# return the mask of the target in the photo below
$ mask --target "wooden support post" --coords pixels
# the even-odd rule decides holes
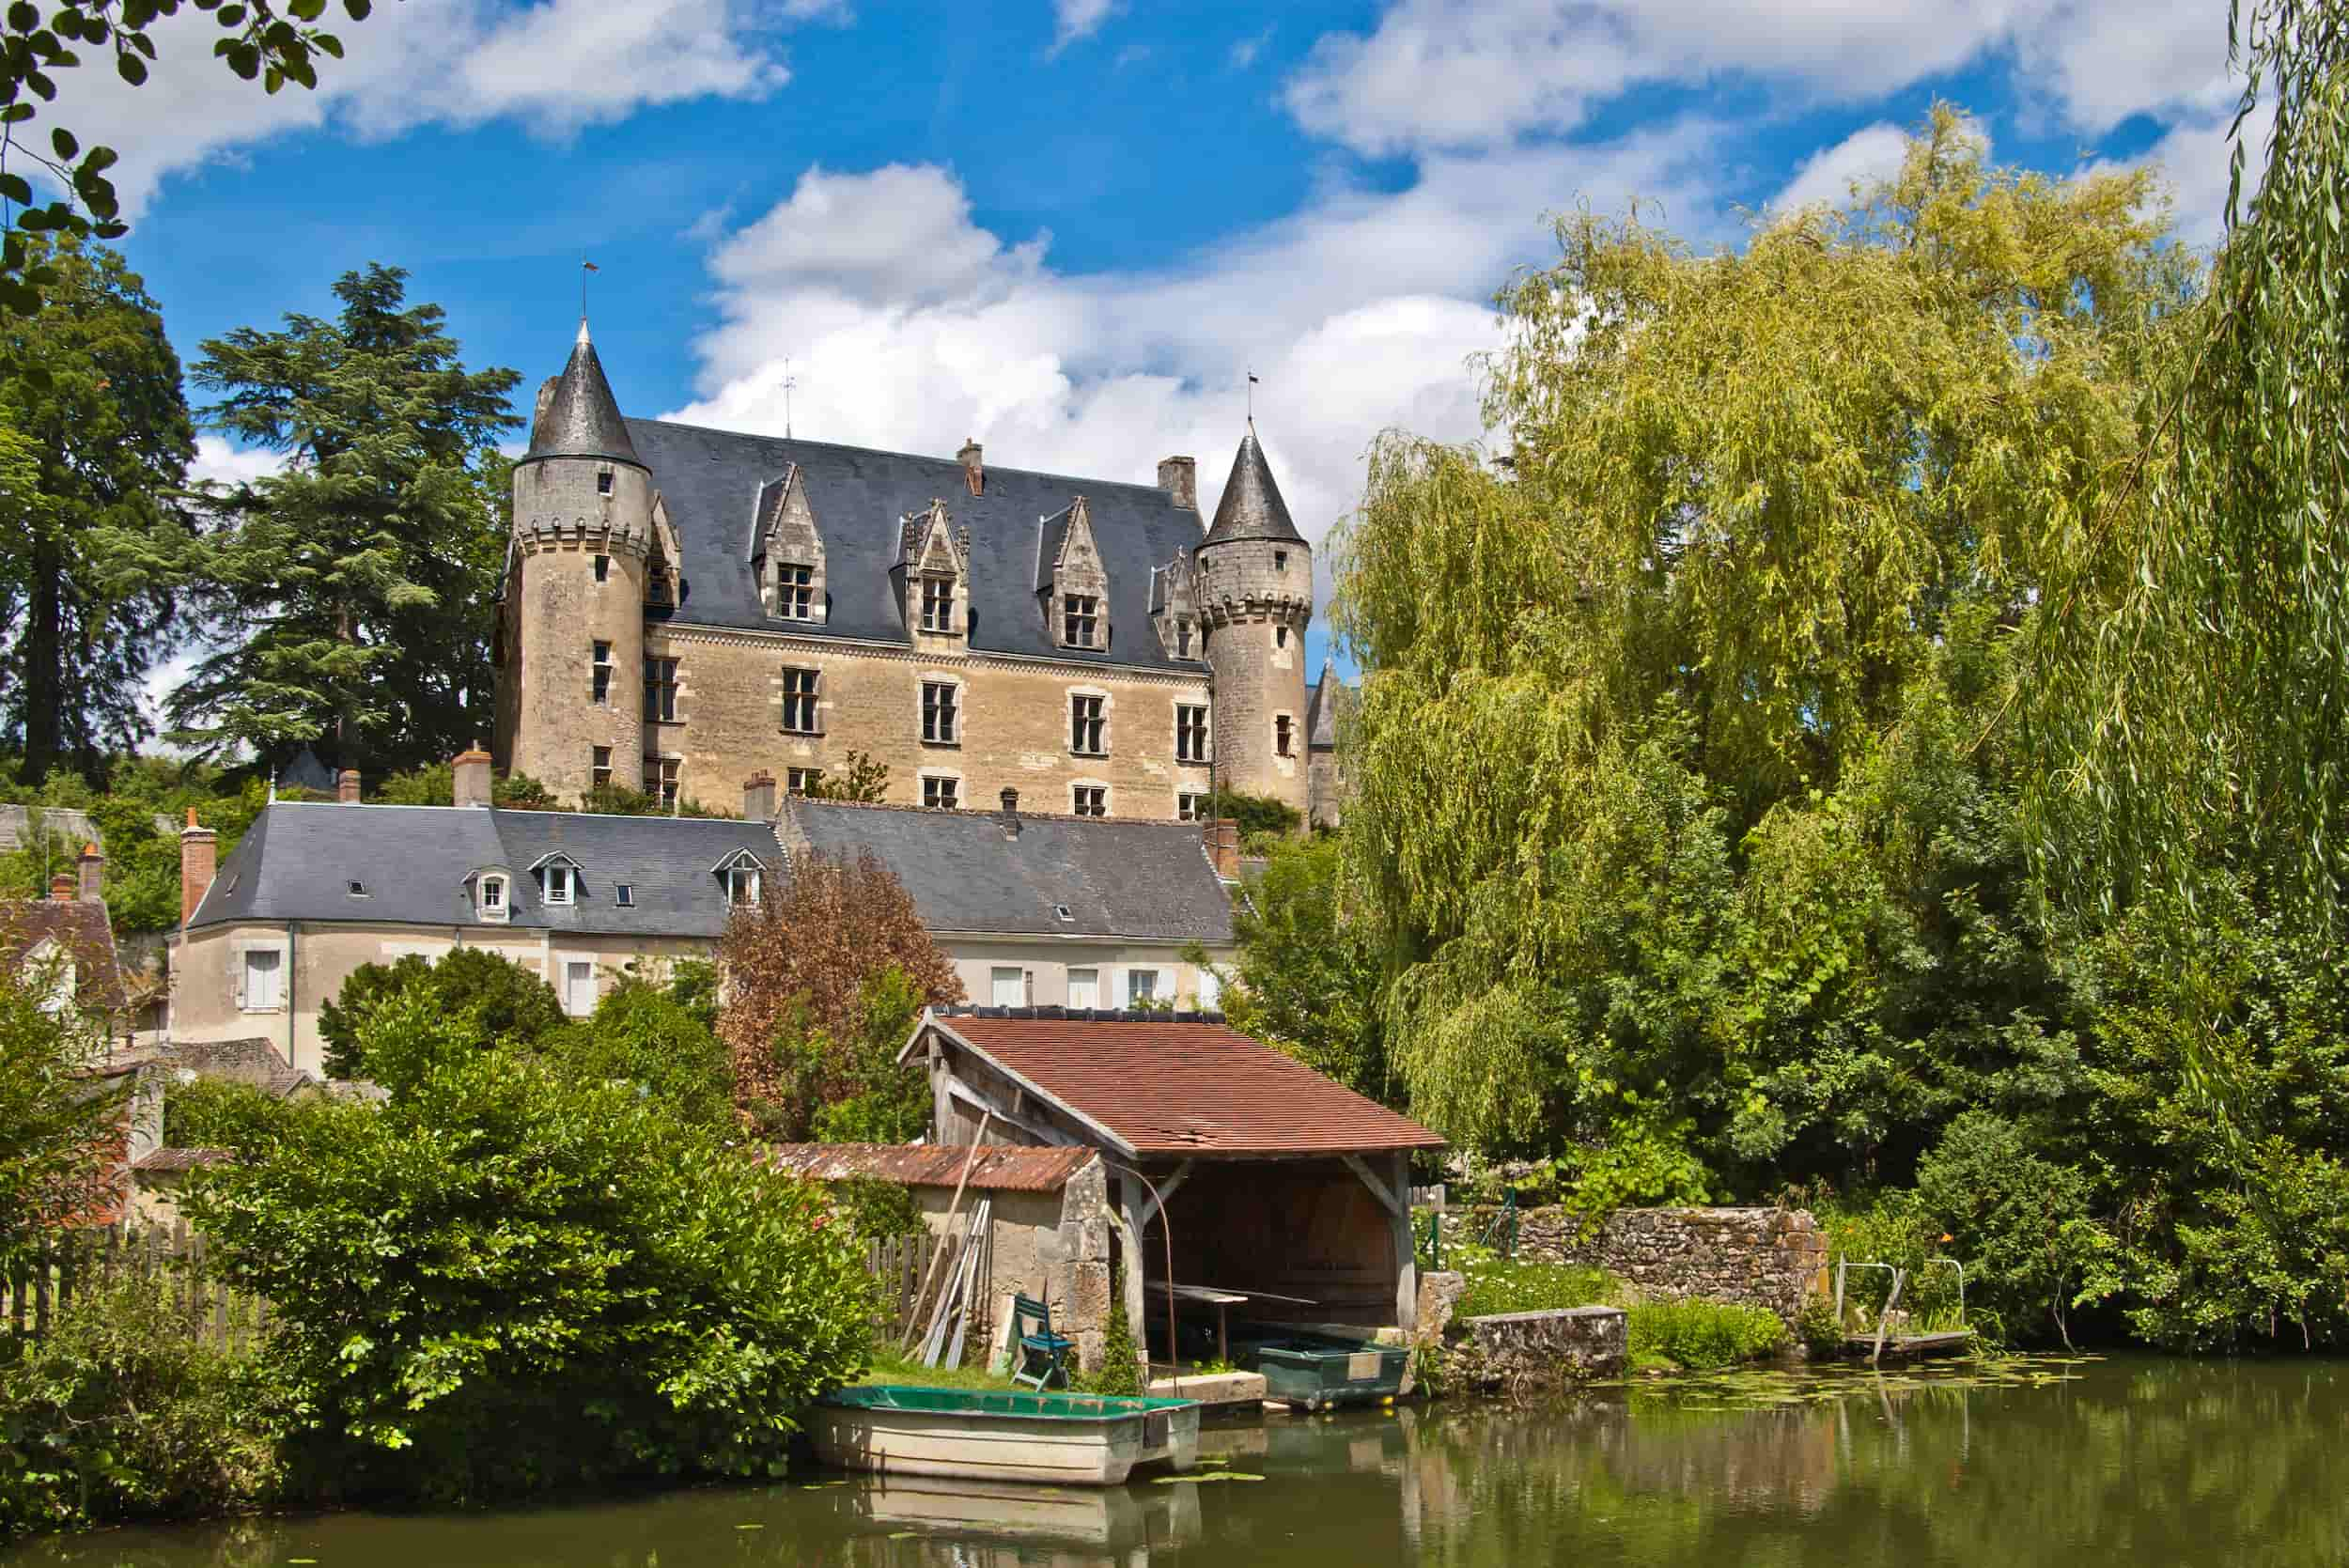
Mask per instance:
[[[1145,1195],[1140,1181],[1132,1176],[1120,1177],[1121,1198],[1118,1219],[1127,1255],[1123,1285],[1124,1303],[1130,1331],[1134,1336],[1146,1384],[1148,1362],[1147,1342],[1148,1325],[1145,1317],[1142,1206]]]
[[[1168,1178],[1158,1184],[1155,1194],[1145,1192],[1140,1221],[1144,1228],[1159,1212],[1163,1203],[1170,1200],[1192,1172],[1195,1161],[1184,1160]]]
[[[1418,1285],[1414,1236],[1408,1202],[1391,1212],[1392,1234],[1399,1267],[1396,1291],[1397,1324],[1408,1341],[1415,1332]],[[1409,1190],[1409,1154],[1400,1152],[1392,1157],[1394,1192],[1408,1194]]]

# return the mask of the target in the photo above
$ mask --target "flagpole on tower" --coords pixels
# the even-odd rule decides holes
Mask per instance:
[[[1247,373],[1248,422],[1252,428],[1252,403],[1253,390],[1259,380],[1258,376],[1252,370]]]

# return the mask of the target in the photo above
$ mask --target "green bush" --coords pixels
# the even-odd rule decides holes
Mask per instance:
[[[2044,1157],[2021,1126],[1978,1110],[1958,1116],[1917,1170],[1916,1207],[1950,1237],[1949,1249],[1966,1262],[1969,1285],[1982,1303],[2015,1327],[2047,1318],[2067,1348],[2071,1343],[2068,1314],[2075,1306],[2109,1295],[2121,1287],[2114,1239],[2090,1215],[2093,1198],[2089,1176],[2069,1164]]]
[[[1112,1284],[1109,1320],[1104,1332],[1102,1366],[1096,1372],[1073,1376],[1070,1386],[1078,1390],[1100,1395],[1137,1396],[1144,1392],[1141,1348],[1134,1336],[1126,1310],[1122,1277]]]
[[[1679,1299],[1639,1302],[1628,1308],[1628,1348],[1635,1364],[1664,1358],[1688,1370],[1716,1370],[1779,1352],[1787,1343],[1787,1327],[1776,1314],[1761,1308],[1690,1297]]]
[[[305,1109],[302,1103],[287,1100],[252,1085],[199,1077],[189,1082],[170,1081],[165,1086],[163,1137],[165,1146],[183,1148],[258,1149],[275,1141]]]
[[[829,1195],[833,1205],[861,1239],[875,1240],[921,1235],[926,1229],[909,1188],[896,1183],[874,1178],[857,1177],[829,1184]]]
[[[366,1061],[359,1046],[359,1027],[368,1007],[411,986],[424,986],[448,1014],[477,1009],[485,1044],[526,1043],[563,1024],[564,1017],[554,991],[538,975],[486,949],[467,948],[451,951],[435,962],[412,954],[390,964],[364,963],[349,975],[337,995],[319,1011],[319,1031],[325,1047],[323,1063],[329,1076],[343,1079],[370,1078],[385,1082],[385,1064]]]
[[[1621,1296],[1621,1282],[1602,1268],[1501,1257],[1483,1247],[1462,1244],[1446,1248],[1445,1263],[1463,1275],[1467,1287],[1454,1307],[1455,1318],[1524,1312],[1548,1311],[1606,1303]]]
[[[869,1349],[870,1285],[855,1243],[813,1188],[770,1173],[663,1097],[569,1075],[522,1049],[493,1047],[476,1013],[445,1011],[427,990],[410,987],[366,1012],[356,1040],[366,1060],[396,1054],[407,1070],[381,1108],[325,1103],[263,1157],[198,1176],[183,1206],[216,1247],[226,1279],[272,1301],[275,1330],[263,1355],[284,1396],[290,1440],[313,1486],[345,1496],[452,1503],[666,1478],[780,1474],[803,1405],[860,1372]]]
[[[282,1481],[274,1442],[257,1410],[257,1367],[251,1359],[208,1348],[195,1339],[159,1281],[134,1281],[78,1295],[43,1341],[0,1345],[0,1358],[15,1357],[0,1376],[0,1537],[145,1518],[183,1518],[256,1507],[274,1498]]]
[[[1825,1356],[1841,1350],[1847,1336],[1830,1300],[1812,1296],[1805,1302],[1797,1325],[1797,1336],[1812,1356]]]
[[[634,979],[624,979],[601,999],[593,1016],[548,1032],[532,1049],[567,1075],[589,1083],[612,1083],[658,1097],[689,1122],[710,1126],[730,1126],[733,1118],[733,1082],[729,1054],[708,1028],[664,990]]]

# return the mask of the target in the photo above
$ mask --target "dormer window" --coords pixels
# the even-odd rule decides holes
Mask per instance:
[[[786,619],[813,620],[814,569],[810,565],[785,564],[777,567],[777,614]]]
[[[550,906],[570,905],[573,901],[574,878],[572,869],[566,865],[557,864],[547,867],[543,873],[544,900]]]
[[[1064,597],[1064,643],[1070,647],[1088,648],[1096,647],[1099,613],[1099,598],[1090,595],[1068,595]]]
[[[483,877],[480,886],[480,907],[484,912],[502,910],[505,907],[506,883],[504,878],[499,877]]]
[[[578,863],[561,851],[555,851],[543,858],[531,868],[538,879],[541,900],[547,907],[567,907],[575,903],[581,895]]]
[[[737,850],[713,868],[724,887],[729,906],[737,909],[756,908],[761,900],[764,864],[747,850]]]
[[[1179,659],[1190,659],[1191,655],[1192,631],[1190,622],[1187,619],[1176,622],[1176,645],[1175,656]]]
[[[921,626],[925,631],[952,632],[954,581],[949,578],[930,576],[922,579]]]
[[[511,905],[508,874],[502,870],[481,872],[476,876],[474,900],[477,918],[486,923],[503,924],[510,920]]]

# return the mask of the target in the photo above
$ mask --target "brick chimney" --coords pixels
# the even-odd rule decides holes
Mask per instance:
[[[103,869],[105,858],[94,842],[86,845],[77,862],[78,884],[78,896],[82,902],[100,903],[103,897]]]
[[[347,768],[340,771],[337,777],[337,800],[339,803],[357,804],[361,802],[362,793],[362,779],[358,769]]]
[[[1015,840],[1019,836],[1021,826],[1018,812],[1019,796],[1017,789],[1006,787],[1001,791],[1001,819],[1004,835],[1007,840]]]
[[[1210,860],[1219,877],[1227,881],[1237,881],[1239,876],[1240,843],[1239,825],[1236,818],[1216,818],[1210,825],[1207,848]]]
[[[776,782],[770,771],[759,769],[743,782],[743,815],[746,820],[764,822],[773,820],[776,815],[777,794]]]
[[[73,876],[65,872],[53,875],[50,892],[52,901],[61,903],[74,902],[76,895],[76,883]]]
[[[1158,486],[1169,495],[1174,505],[1185,509],[1197,511],[1196,473],[1195,458],[1188,456],[1174,456],[1161,459],[1158,465]]]
[[[970,438],[959,450],[957,456],[965,472],[966,482],[972,495],[976,496],[983,494],[984,474],[981,444]]]
[[[452,761],[453,782],[453,804],[461,807],[490,807],[492,802],[492,758],[476,740],[471,749],[458,754]]]
[[[183,926],[192,918],[216,874],[217,836],[214,831],[199,826],[194,807],[190,807],[180,839]]]

